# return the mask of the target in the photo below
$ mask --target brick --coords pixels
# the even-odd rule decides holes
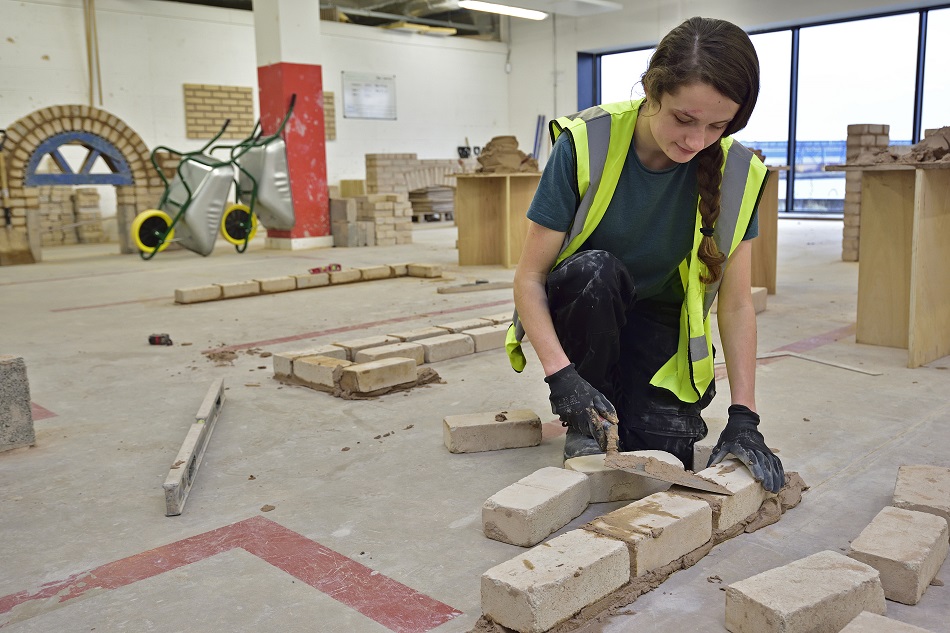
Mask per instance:
[[[222,298],[226,299],[257,295],[260,294],[260,286],[258,282],[252,280],[250,281],[236,282],[220,284],[216,284],[222,289]]]
[[[751,292],[754,309],[756,314],[765,311],[767,306],[767,294],[768,296],[767,288],[763,287],[752,287]]]
[[[667,492],[658,492],[600,517],[584,526],[588,530],[623,541],[630,551],[631,577],[639,576],[665,565],[704,545],[711,537],[711,509],[705,501],[673,495]]]
[[[436,327],[440,328],[452,333],[459,333],[464,331],[487,326],[492,324],[492,322],[481,318],[475,318],[442,324],[437,324]]]
[[[498,624],[523,633],[539,633],[546,631],[629,582],[629,563],[627,551],[623,544],[582,530],[572,530],[488,570],[481,576],[481,601],[483,614]]]
[[[879,615],[868,612],[862,612],[846,626],[842,629],[840,633],[931,633],[928,630]]]
[[[407,265],[408,275],[413,277],[434,278],[442,276],[442,269],[441,265],[435,264],[411,263]]]
[[[694,458],[692,470],[700,470],[706,467],[712,454],[713,449],[718,442],[719,437],[726,424],[726,419],[720,418],[703,418],[707,426],[708,432],[705,438],[699,440],[694,444],[693,451]]]
[[[533,546],[583,513],[589,504],[590,490],[587,475],[555,467],[544,467],[491,496],[482,506],[482,525],[485,536],[494,540],[525,547]]]
[[[183,304],[187,304],[217,300],[222,297],[222,287],[219,285],[204,286],[180,289],[175,289],[175,303]]]
[[[391,268],[387,265],[383,265],[381,266],[376,266],[360,268],[359,269],[361,276],[361,280],[366,281],[391,278],[392,274]]]
[[[765,499],[774,495],[765,490],[752,476],[747,467],[737,459],[727,459],[720,463],[697,473],[704,477],[722,485],[734,494],[726,495],[695,490],[674,485],[669,493],[707,501],[712,511],[712,531],[725,531],[758,511]]]
[[[391,271],[394,277],[399,277],[408,276],[408,264],[390,264]]]
[[[296,282],[296,289],[302,289],[325,286],[329,285],[329,273],[320,273],[318,274],[306,274],[292,275]]]
[[[0,452],[17,448],[34,445],[36,440],[32,416],[31,399],[26,365],[23,357],[11,355],[0,355],[0,427]]]
[[[467,453],[535,446],[541,444],[542,434],[540,417],[530,410],[521,409],[495,412],[467,414],[446,416],[443,420],[443,437],[446,448],[452,453]]]
[[[425,362],[431,363],[458,357],[474,353],[474,342],[472,338],[464,334],[446,334],[430,338],[419,339],[419,343],[425,348]]]
[[[348,360],[355,360],[355,356],[357,352],[365,349],[387,345],[399,342],[395,337],[383,335],[379,335],[345,341],[334,342],[333,344],[346,350]]]
[[[289,377],[293,375],[293,364],[297,359],[312,356],[324,356],[343,359],[347,359],[347,355],[346,350],[340,347],[332,345],[328,345],[301,351],[281,352],[273,354],[273,370],[276,376],[285,377]]]
[[[260,291],[263,293],[274,293],[295,290],[297,287],[295,277],[286,276],[282,277],[255,279],[260,285]]]
[[[390,333],[390,336],[394,337],[402,341],[410,342],[422,339],[445,335],[445,330],[437,327],[425,327],[412,330]]]
[[[374,361],[392,357],[411,358],[419,365],[424,364],[424,348],[420,345],[416,343],[406,342],[399,342],[381,346],[368,348],[355,352],[354,357],[355,361],[361,363]]]
[[[331,285],[348,283],[358,281],[361,279],[361,274],[359,269],[344,269],[340,271],[330,272],[329,275]]]
[[[324,356],[307,356],[293,360],[293,373],[294,377],[308,384],[330,388],[334,388],[341,380],[344,368],[354,364],[349,360]]]
[[[598,454],[572,458],[565,461],[563,466],[567,469],[583,473],[589,477],[591,492],[590,503],[638,500],[658,492],[663,492],[670,488],[670,483],[605,466],[605,454]]]
[[[474,344],[474,348],[476,353],[505,347],[505,345],[509,324],[500,324],[477,328],[465,331],[466,335],[472,338]]]
[[[510,310],[506,312],[504,312],[491,315],[482,316],[481,318],[486,319],[491,321],[495,324],[507,324],[512,322],[512,318],[513,314]]]
[[[340,381],[340,387],[347,391],[358,393],[369,393],[394,386],[415,383],[416,379],[416,362],[410,358],[387,358],[372,362],[355,364],[344,368]]]
[[[950,468],[928,465],[902,465],[899,469],[893,499],[893,505],[900,508],[919,511],[937,515],[950,522]]]
[[[878,570],[886,599],[911,605],[916,605],[942,565],[948,554],[948,524],[943,518],[932,514],[892,507],[884,507],[851,544],[848,556],[869,565]]]
[[[884,593],[877,570],[834,551],[823,551],[783,566],[769,570],[730,585],[726,589],[726,605],[725,618],[726,628],[733,633],[836,633],[863,611],[884,615],[886,609]]]

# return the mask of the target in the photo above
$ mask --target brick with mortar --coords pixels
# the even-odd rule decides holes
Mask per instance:
[[[235,282],[229,283],[217,284],[222,289],[222,298],[226,299],[257,295],[260,294],[260,284],[256,281],[251,280],[249,281]]]
[[[216,300],[222,298],[222,288],[218,285],[211,285],[207,286],[194,287],[175,290],[175,303],[186,304],[210,301]]]
[[[365,349],[387,345],[399,342],[397,338],[385,335],[377,335],[358,339],[353,339],[346,341],[334,341],[333,344],[346,350],[348,360],[355,360],[355,356],[357,352]]]
[[[297,289],[302,289],[325,286],[329,285],[329,273],[308,274],[292,275],[296,282]]]
[[[32,412],[30,390],[26,364],[22,357],[11,355],[0,355],[0,427],[0,452],[33,445],[36,441]]]
[[[759,510],[766,498],[774,495],[765,490],[752,476],[747,467],[737,459],[727,459],[722,462],[709,468],[698,471],[698,474],[723,486],[734,494],[727,495],[701,491],[680,486],[673,486],[669,493],[707,501],[712,511],[712,527],[714,531],[723,531],[742,521]]]
[[[495,324],[506,324],[511,323],[513,314],[512,311],[505,312],[489,315],[482,316],[481,318],[486,319],[491,321]]]
[[[312,385],[333,388],[340,382],[344,368],[354,364],[350,361],[343,359],[324,356],[307,356],[293,360],[293,371],[294,377],[303,382]]]
[[[535,446],[539,445],[542,439],[541,420],[533,411],[525,409],[489,412],[446,416],[443,420],[443,437],[446,448],[453,453],[466,453]]]
[[[294,277],[287,276],[281,277],[255,279],[260,285],[260,289],[262,293],[273,293],[290,291],[296,289],[296,281]]]
[[[823,551],[780,567],[769,570],[729,585],[726,590],[725,624],[730,633],[830,633],[838,631],[863,611],[884,615],[886,609],[884,593],[877,570],[865,564],[833,551]]]
[[[273,370],[276,376],[281,377],[289,377],[293,375],[293,364],[295,360],[310,356],[326,356],[343,359],[347,359],[346,350],[340,347],[332,345],[327,345],[300,351],[280,352],[273,354]]]
[[[606,466],[604,453],[567,459],[564,463],[564,468],[586,474],[590,480],[591,494],[591,503],[597,503],[619,501],[638,500],[658,492],[663,492],[670,488],[671,484],[647,477]]]
[[[430,338],[419,339],[419,343],[425,348],[425,362],[431,363],[458,357],[474,353],[474,343],[473,339],[465,334],[459,333],[457,334],[446,334]]]
[[[364,267],[359,269],[361,276],[361,280],[365,281],[383,279],[392,277],[392,270],[387,264],[378,266]]]
[[[925,629],[865,611],[860,614],[839,632],[841,633],[932,633]]]
[[[483,531],[488,538],[523,547],[533,546],[577,517],[587,508],[590,498],[589,482],[585,474],[554,467],[545,467],[510,485],[489,498],[482,506],[482,519]]]
[[[598,518],[584,526],[584,528],[625,542],[630,552],[631,577],[639,576],[679,558],[703,545],[710,540],[712,533],[712,513],[708,503],[660,491]]]
[[[399,277],[408,276],[408,264],[404,263],[399,264],[391,264],[389,265],[392,271],[393,277]]]
[[[442,276],[442,266],[437,264],[413,263],[407,264],[408,275],[414,277],[433,278]]]
[[[488,570],[481,576],[481,596],[482,612],[494,622],[522,633],[539,633],[546,631],[629,582],[629,562],[627,550],[622,543],[581,530],[572,530]]]
[[[347,268],[339,271],[334,271],[329,273],[330,283],[332,285],[349,283],[361,280],[361,274],[359,269],[351,268]]]
[[[446,333],[444,329],[436,327],[425,327],[412,330],[397,332],[393,332],[388,335],[391,336],[402,341],[411,342],[426,338],[431,338],[437,336],[442,336]]]
[[[393,357],[365,363],[359,363],[344,368],[339,384],[342,389],[355,393],[367,393],[400,385],[415,383],[417,375],[415,361],[410,358],[403,358]]]
[[[892,507],[884,507],[866,528],[852,541],[848,556],[871,566],[879,571],[886,599],[911,605],[916,605],[942,565],[948,554],[948,524],[943,518],[932,514]]]
[[[373,361],[391,357],[412,358],[418,366],[424,363],[424,349],[420,344],[409,342],[399,342],[382,346],[363,349],[355,352],[354,358],[356,362],[360,363]]]
[[[508,324],[498,324],[464,331],[469,336],[473,339],[476,353],[505,347],[508,328]]]
[[[708,432],[705,438],[699,440],[694,444],[693,451],[694,458],[693,465],[693,471],[698,470],[706,467],[721,433],[727,424],[725,418],[708,418],[704,417]]]
[[[492,325],[492,322],[481,318],[475,318],[441,324],[436,324],[437,327],[452,333],[459,333],[464,331]]]
[[[950,468],[930,465],[902,465],[899,469],[893,497],[893,505],[897,507],[924,512],[941,516],[950,523]]]

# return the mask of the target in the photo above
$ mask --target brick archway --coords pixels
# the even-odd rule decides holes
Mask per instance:
[[[132,185],[116,185],[117,217],[120,250],[123,254],[136,252],[131,242],[129,228],[137,211],[156,205],[165,187],[150,161],[150,151],[137,133],[120,119],[107,111],[89,106],[75,105],[59,105],[38,110],[18,120],[6,129],[7,139],[3,149],[7,164],[12,218],[7,230],[13,234],[10,240],[15,252],[7,257],[10,263],[31,263],[42,260],[38,221],[39,197],[38,189],[25,185],[28,165],[34,153],[48,138],[67,132],[85,132],[101,137],[117,149],[128,164],[133,177]],[[17,251],[15,244],[29,245],[28,252],[21,248]]]

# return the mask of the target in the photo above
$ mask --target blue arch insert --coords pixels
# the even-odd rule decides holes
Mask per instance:
[[[52,136],[43,141],[33,154],[28,162],[25,179],[25,186],[58,185],[78,186],[83,185],[132,185],[134,181],[129,164],[113,144],[100,136],[87,132],[63,132]],[[61,153],[59,148],[68,144],[78,144],[90,151],[78,172],[74,172]],[[63,173],[49,174],[35,172],[46,155],[51,157]],[[100,156],[112,172],[106,174],[90,173],[94,164]]]

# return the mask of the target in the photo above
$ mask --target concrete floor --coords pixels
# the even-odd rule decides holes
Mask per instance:
[[[160,253],[152,262],[117,254],[115,245],[46,248],[42,265],[0,268],[0,352],[25,357],[36,414],[37,446],[0,455],[0,628],[12,632],[118,631],[467,632],[480,615],[479,575],[522,550],[482,536],[479,509],[487,497],[542,466],[559,465],[563,440],[558,423],[545,424],[546,438],[540,447],[464,455],[450,455],[442,443],[442,420],[445,415],[519,408],[534,409],[546,423],[553,420],[536,358],[522,375],[512,373],[501,350],[436,363],[444,383],[364,401],[350,401],[273,380],[270,359],[260,355],[508,311],[512,306],[510,289],[438,295],[436,287],[483,279],[506,282],[514,273],[498,267],[458,267],[454,227],[426,226],[414,231],[414,245],[290,252],[267,251],[257,242],[243,256],[224,246],[206,259],[185,251]],[[775,525],[720,545],[694,567],[676,574],[621,615],[589,631],[724,631],[724,586],[824,549],[843,551],[891,497],[899,464],[950,464],[949,357],[910,371],[903,350],[854,343],[857,264],[840,262],[841,222],[781,220],[777,291],[759,318],[759,351],[792,348],[818,358],[883,373],[877,377],[791,357],[760,365],[757,400],[766,437],[779,450],[787,470],[798,471],[811,487],[801,504]],[[186,306],[172,303],[174,288],[298,273],[333,262],[355,266],[412,261],[442,263],[445,279],[404,278]],[[219,376],[225,379],[227,398],[183,515],[165,518],[162,484],[208,387]],[[888,602],[888,616],[938,632],[950,631],[950,587],[932,585],[916,607]],[[215,365],[201,351],[231,345],[240,352],[233,364]],[[729,403],[725,380],[708,416],[722,418]],[[566,529],[622,504],[598,504]],[[147,336],[169,332],[173,347],[148,346]],[[948,563],[937,577],[950,582]]]

